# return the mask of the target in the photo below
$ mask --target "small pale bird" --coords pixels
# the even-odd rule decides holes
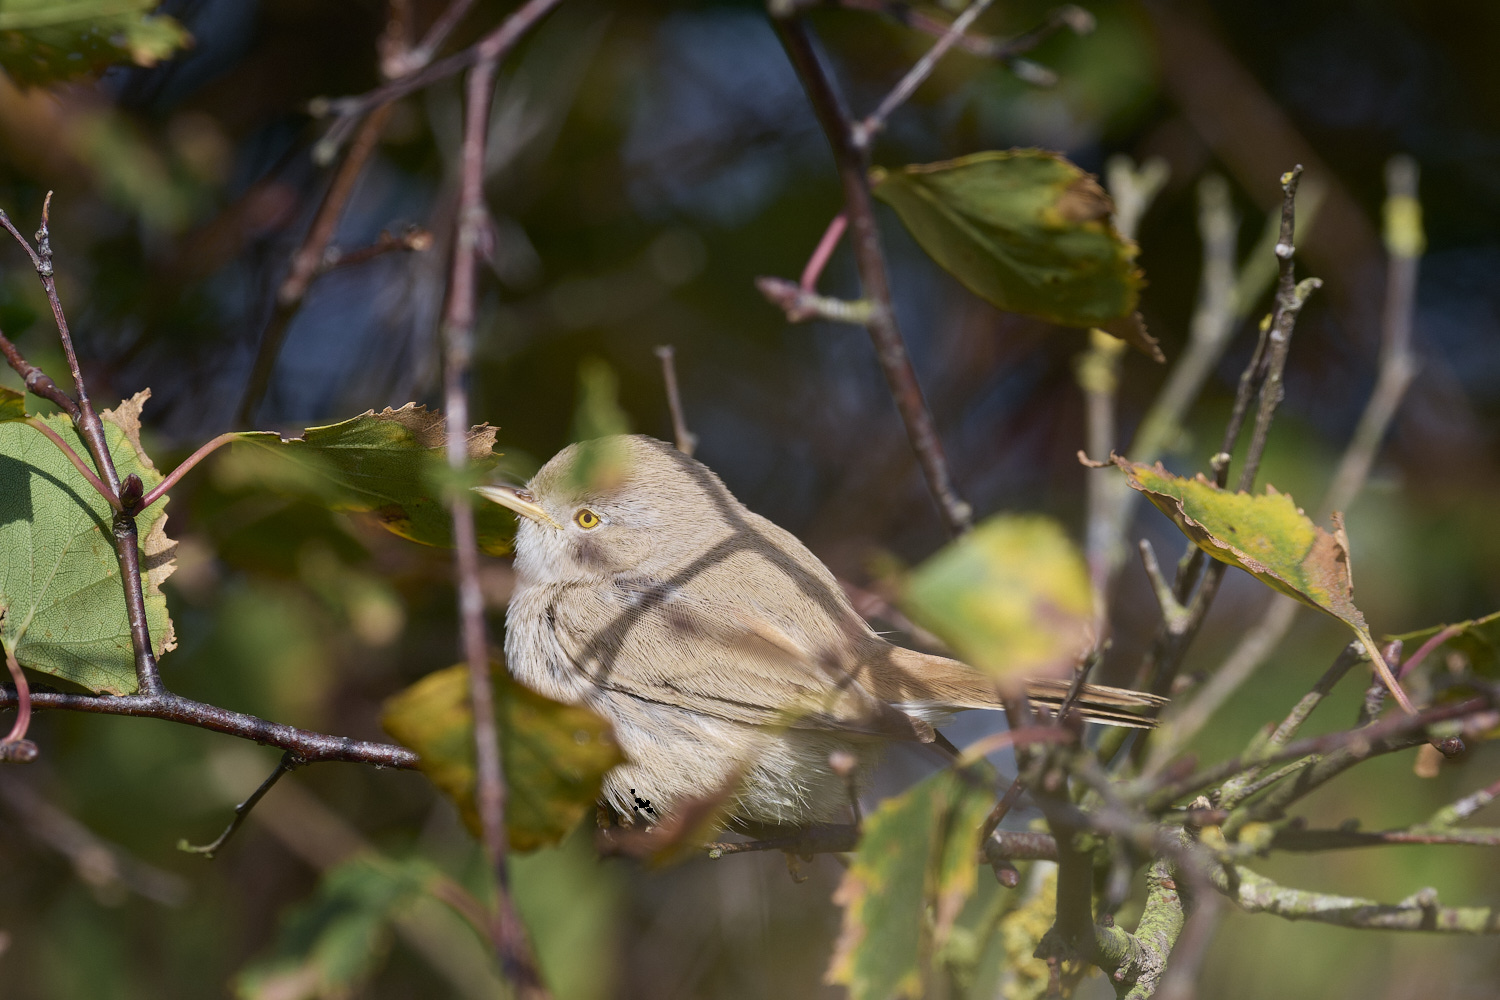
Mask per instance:
[[[524,488],[481,486],[475,491],[521,515],[515,543],[517,583],[507,614],[505,650],[509,670],[522,684],[558,701],[589,706],[610,722],[627,760],[605,777],[603,796],[626,821],[655,825],[688,800],[714,796],[733,781],[729,817],[742,825],[800,825],[834,820],[849,808],[849,784],[829,760],[840,751],[855,755],[859,781],[887,741],[934,741],[933,723],[958,710],[1002,708],[993,679],[962,663],[894,645],[875,633],[855,611],[832,573],[796,537],[741,504],[710,469],[664,442],[635,434],[570,445],[547,463]],[[1140,693],[1089,685],[1078,704],[1086,717],[1128,725],[1151,725],[1134,711],[1158,708],[1162,699]],[[1029,683],[1034,698],[1056,703],[1068,685],[1058,680]]]

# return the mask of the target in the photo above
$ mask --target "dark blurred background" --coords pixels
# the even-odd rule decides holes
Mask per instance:
[[[1043,89],[964,52],[949,56],[877,143],[875,162],[892,166],[1020,145],[1055,148],[1096,173],[1112,154],[1166,158],[1172,178],[1140,227],[1146,321],[1172,358],[1183,341],[1200,274],[1194,186],[1210,171],[1230,179],[1247,252],[1279,198],[1278,175],[1299,161],[1326,192],[1315,224],[1300,242],[1302,272],[1326,280],[1300,320],[1263,478],[1313,507],[1373,385],[1384,270],[1379,221],[1386,159],[1407,152],[1419,162],[1427,232],[1415,328],[1422,367],[1364,495],[1348,516],[1361,605],[1378,635],[1474,616],[1500,608],[1496,432],[1500,398],[1500,4],[1409,0],[1101,3],[1092,35],[1057,35],[1030,56],[1061,78]],[[863,330],[787,323],[752,287],[756,275],[796,276],[841,200],[827,147],[759,3],[568,1],[504,67],[487,166],[494,241],[482,288],[473,413],[498,426],[509,470],[522,477],[572,438],[581,396],[616,396],[633,430],[671,436],[655,344],[675,344],[686,414],[705,460],[748,505],[798,534],[844,578],[879,590],[893,560],[915,564],[946,540]],[[183,0],[162,6],[192,32],[194,47],[166,64],[45,90],[0,80],[0,205],[29,230],[50,188],[59,284],[94,396],[107,404],[149,386],[147,446],[164,468],[233,423],[281,281],[331,176],[313,157],[329,122],[308,115],[310,100],[361,93],[380,83],[376,47],[388,10],[379,0]],[[279,914],[311,892],[321,870],[364,843],[473,874],[477,857],[450,809],[420,777],[328,764],[277,788],[230,849],[212,863],[175,852],[176,839],[208,840],[276,758],[216,736],[150,721],[43,715],[34,725],[42,762],[0,774],[0,996],[22,998],[222,996],[234,973],[273,944]],[[182,564],[167,589],[182,645],[162,661],[167,683],[182,693],[297,724],[377,738],[380,700],[457,656],[448,557],[292,500],[270,501],[246,487],[231,455],[185,481],[168,509]],[[593,860],[586,839],[517,862],[518,892],[561,998],[837,996],[819,982],[837,925],[835,861],[821,857],[795,885],[776,856],[695,862],[663,871]],[[461,85],[455,78],[398,102],[332,240],[344,252],[415,225],[435,234],[432,250],[390,253],[319,276],[295,314],[252,425],[290,430],[410,401],[438,404],[436,342],[454,210]],[[987,307],[930,262],[889,214],[882,215],[901,323],[962,493],[979,511],[1045,510],[1082,535],[1084,414],[1072,366],[1084,336]],[[1496,941],[1372,934],[1233,914],[1219,929],[1202,996],[1491,997],[1500,978]],[[1398,847],[1273,863],[1266,873],[1311,888],[1398,899],[1433,884],[1447,903],[1500,903],[1495,861],[1481,849]],[[1405,826],[1479,784],[1497,758],[1482,751],[1422,782],[1404,756],[1361,767],[1308,804],[1317,820]],[[1280,651],[1197,742],[1203,755],[1230,753],[1293,702],[1346,641],[1336,623],[1304,617]],[[931,40],[872,14],[827,9],[811,18],[853,106],[870,109]],[[492,996],[470,948],[413,944],[420,931],[399,934],[366,997]],[[61,382],[61,356],[34,276],[15,247],[0,252],[0,327]],[[1252,339],[1248,325],[1231,347],[1168,464],[1182,472],[1206,468]],[[1187,668],[1209,671],[1269,598],[1263,586],[1234,573]],[[1156,626],[1145,576],[1132,564],[1120,582],[1112,670],[1131,666]],[[1165,375],[1165,367],[1127,356],[1121,394],[1122,446]],[[1040,22],[1048,3],[1001,0],[976,30],[1008,36]],[[449,45],[456,49],[497,23],[511,5],[479,2]],[[1149,507],[1135,527],[1175,558],[1181,536]],[[829,295],[858,294],[846,247],[822,280]],[[485,568],[497,636],[510,583],[506,563]],[[1347,726],[1358,694],[1350,684],[1321,724]],[[442,4],[415,2],[418,24]]]

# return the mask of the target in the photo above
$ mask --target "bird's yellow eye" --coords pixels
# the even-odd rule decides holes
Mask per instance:
[[[582,508],[575,514],[574,521],[580,527],[586,529],[591,529],[597,526],[600,522],[599,516],[594,512],[587,508]]]

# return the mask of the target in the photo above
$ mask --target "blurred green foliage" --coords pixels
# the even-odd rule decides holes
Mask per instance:
[[[841,577],[869,585],[882,555],[920,564],[945,541],[862,333],[838,327],[790,327],[752,288],[756,274],[796,275],[840,201],[825,149],[756,3],[569,1],[504,70],[488,192],[494,222],[473,385],[474,414],[498,426],[499,473],[522,479],[557,448],[606,424],[669,435],[655,344],[675,343],[689,422],[705,459],[746,503],[802,536]],[[1500,606],[1500,537],[1493,529],[1497,403],[1492,286],[1500,208],[1492,183],[1500,92],[1489,66],[1499,21],[1492,3],[1351,5],[1322,0],[1285,10],[1212,2],[1187,11],[1103,0],[1092,36],[1057,36],[1029,56],[1059,74],[1056,88],[1032,88],[993,63],[955,52],[893,119],[874,157],[889,170],[1013,146],[1056,147],[1089,171],[1114,152],[1167,157],[1174,177],[1139,232],[1147,325],[1178,356],[1200,275],[1192,183],[1207,170],[1229,174],[1242,217],[1264,212],[1252,170],[1223,151],[1222,135],[1250,130],[1279,162],[1299,155],[1254,121],[1183,111],[1184,54],[1159,46],[1157,17],[1209,17],[1250,81],[1316,154],[1355,214],[1322,218],[1333,254],[1309,238],[1307,264],[1329,284],[1302,316],[1263,479],[1300,498],[1322,489],[1369,389],[1380,287],[1358,255],[1358,222],[1378,218],[1383,161],[1401,147],[1421,160],[1429,242],[1418,314],[1425,371],[1366,493],[1346,515],[1365,614],[1381,633],[1482,616]],[[218,1],[168,5],[194,44],[156,69],[124,66],[62,88],[21,88],[51,64],[15,24],[0,19],[0,205],[28,230],[51,188],[59,286],[95,396],[105,404],[152,386],[144,443],[164,469],[229,424],[278,283],[328,180],[310,156],[328,124],[305,114],[308,101],[374,87],[383,4]],[[43,761],[0,782],[24,781],[79,822],[122,864],[111,875],[8,796],[0,799],[0,972],[8,997],[214,997],[319,905],[387,897],[344,887],[356,862],[310,852],[298,829],[331,844],[330,815],[384,856],[478,886],[483,865],[454,808],[421,776],[334,766],[297,772],[212,864],[174,852],[176,839],[211,836],[275,760],[231,774],[222,737],[151,721],[54,715],[33,723]],[[389,535],[368,514],[329,514],[316,487],[270,494],[243,474],[238,444],[178,485],[168,511],[180,566],[166,592],[182,645],[162,661],[167,683],[186,695],[285,721],[373,739],[383,701],[457,658],[448,555]],[[820,858],[796,886],[778,857],[733,858],[654,871],[593,856],[586,816],[572,838],[515,860],[514,887],[558,997],[818,997],[840,919],[830,897],[843,870]],[[347,251],[415,222],[438,234],[435,251],[387,255],[320,276],[291,329],[259,422],[296,429],[435,398],[435,351],[460,91],[451,81],[400,101],[334,238]],[[1081,536],[1083,414],[1071,367],[1082,337],[987,307],[923,256],[892,214],[883,216],[899,312],[963,494],[981,511],[1042,511]],[[1230,914],[1209,956],[1203,996],[1486,997],[1500,970],[1494,942],[1372,935]],[[1496,902],[1491,860],[1481,850],[1404,848],[1276,859],[1265,873],[1297,884],[1399,900],[1430,884],[1447,900]],[[1035,995],[1037,971],[1018,962],[1049,906],[1042,884],[1012,896],[983,877],[948,936],[947,966],[974,995]],[[1408,756],[1377,759],[1307,800],[1309,823],[1403,826],[1493,779],[1495,749],[1482,746],[1429,781],[1413,779]],[[1336,623],[1307,615],[1257,676],[1194,742],[1201,761],[1239,752],[1264,723],[1282,718],[1346,640]],[[463,952],[473,933],[438,903],[444,953],[364,915],[369,997],[485,996]],[[931,40],[861,11],[817,10],[811,16],[853,105],[868,109]],[[14,248],[0,286],[0,327],[62,385],[67,372],[30,266]],[[1174,472],[1197,472],[1217,442],[1249,337],[1244,329],[1167,459]],[[1264,587],[1232,572],[1187,671],[1210,672],[1266,599]],[[1157,622],[1144,577],[1132,566],[1116,597],[1109,671],[1128,677]],[[1121,430],[1126,440],[1164,372],[1131,355],[1121,377]],[[976,29],[1003,37],[1037,24],[1047,3],[997,3]],[[1312,718],[1312,733],[1349,724],[1361,694],[1350,680]],[[79,63],[149,56],[112,33],[78,42]],[[483,581],[495,636],[512,581],[507,563],[488,560]],[[1147,509],[1134,525],[1165,554],[1183,541],[1168,521]],[[823,277],[829,295],[859,294],[845,247]],[[1009,944],[969,955],[963,931],[998,920]],[[480,2],[451,45],[465,45],[510,8]],[[152,894],[148,870],[186,880],[187,897]],[[929,767],[894,757],[882,795]],[[415,3],[419,26],[443,5]],[[955,739],[984,724],[958,718]]]

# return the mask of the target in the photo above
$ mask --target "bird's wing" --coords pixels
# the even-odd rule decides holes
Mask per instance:
[[[767,618],[743,609],[712,606],[668,586],[565,587],[548,611],[559,643],[572,665],[599,687],[714,717],[747,724],[857,732],[897,739],[931,741],[932,728],[872,696],[843,665],[856,659],[849,649],[808,649]]]

